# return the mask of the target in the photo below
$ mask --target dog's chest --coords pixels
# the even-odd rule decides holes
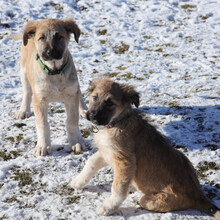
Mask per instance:
[[[48,101],[57,101],[62,100],[66,97],[68,96],[72,96],[76,94],[78,89],[78,83],[77,81],[69,80],[64,76],[62,75],[57,75],[53,76],[48,76],[44,79],[39,79],[35,86],[35,89],[38,94],[43,97],[47,97]]]
[[[69,89],[72,89],[73,84],[72,82],[68,82],[68,80],[62,75],[58,75],[56,76],[49,76],[47,80],[47,86],[51,89],[49,90],[53,90],[53,92],[58,93],[68,93]]]
[[[96,144],[99,149],[100,152],[105,159],[108,164],[111,165],[112,163],[112,156],[114,152],[114,147],[112,141],[110,137],[107,133],[108,132],[102,131],[100,131],[94,135],[94,140]]]

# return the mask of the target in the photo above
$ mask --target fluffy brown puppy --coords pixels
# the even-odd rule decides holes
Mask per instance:
[[[144,114],[140,111],[132,108],[133,103],[137,108],[139,104],[139,94],[135,91],[133,87],[126,84],[121,84],[102,78],[93,82],[89,88],[90,98],[89,109],[87,113],[87,118],[99,127],[99,130],[95,135],[95,140],[98,150],[87,162],[83,170],[71,183],[72,188],[80,188],[89,182],[90,179],[97,170],[108,165],[112,166],[114,173],[114,178],[111,197],[98,208],[98,214],[103,215],[109,215],[116,211],[125,199],[128,193],[131,183],[143,194],[140,200],[140,205],[147,210],[159,212],[166,212],[175,210],[192,209],[196,209],[211,214],[220,220],[220,214],[219,209],[208,200],[204,195],[202,191],[194,169],[189,160],[179,151],[170,146],[166,139],[151,125],[147,121]]]
[[[69,143],[71,148],[76,151],[81,151],[84,145],[84,142],[78,127],[79,113],[83,116],[87,108],[82,99],[80,88],[76,71],[71,55],[68,49],[68,44],[70,39],[70,35],[73,34],[77,43],[80,35],[80,30],[76,24],[72,19],[67,19],[63,20],[59,19],[45,19],[45,20],[29,22],[26,26],[23,35],[15,35],[9,36],[9,38],[18,39],[23,39],[21,50],[21,61],[20,63],[21,79],[23,90],[23,95],[21,107],[16,117],[22,119],[29,117],[31,113],[30,106],[33,94],[33,105],[38,136],[37,145],[35,148],[35,153],[42,156],[49,153],[51,144],[50,137],[50,131],[47,116],[48,118],[48,108],[49,102],[64,102],[67,114],[67,118],[66,125]]]

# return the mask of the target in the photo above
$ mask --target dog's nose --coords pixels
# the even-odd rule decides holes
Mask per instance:
[[[87,120],[92,121],[93,121],[97,120],[97,116],[94,112],[90,112],[88,111],[86,115]]]
[[[56,55],[54,54],[56,53],[54,49],[48,49],[47,51],[47,55],[50,56]]]

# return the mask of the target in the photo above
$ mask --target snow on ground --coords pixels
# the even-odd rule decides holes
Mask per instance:
[[[69,47],[76,65],[83,94],[88,102],[87,90],[89,82],[95,78],[105,75],[119,82],[127,82],[135,86],[141,95],[141,103],[140,108],[148,114],[151,120],[170,140],[173,145],[188,156],[197,170],[204,193],[220,207],[220,151],[219,147],[220,139],[220,80],[219,76],[220,68],[220,2],[216,0],[178,0],[113,0],[105,1],[79,0],[75,1],[65,0],[61,1],[25,0],[0,0],[0,45],[0,133],[1,137],[0,148],[0,219],[153,219],[213,219],[206,214],[193,210],[173,212],[163,214],[150,212],[140,208],[138,204],[139,193],[132,189],[119,211],[111,217],[103,217],[97,216],[95,210],[100,203],[110,196],[110,191],[113,174],[111,169],[107,167],[99,171],[83,190],[73,190],[68,187],[68,183],[79,173],[86,161],[96,150],[92,147],[92,135],[88,128],[92,125],[84,119],[80,119],[80,127],[87,143],[85,153],[78,155],[66,152],[67,140],[65,128],[65,118],[64,105],[60,103],[51,103],[49,111],[49,120],[51,127],[52,153],[44,158],[33,155],[33,150],[36,143],[36,133],[34,121],[34,115],[24,120],[15,119],[16,113],[20,107],[22,95],[22,89],[19,76],[19,62],[21,42],[7,39],[8,34],[21,33],[28,21],[46,18],[73,18],[79,26],[82,32],[78,46],[72,37]]]

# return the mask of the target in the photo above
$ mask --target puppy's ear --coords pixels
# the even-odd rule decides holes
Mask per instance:
[[[34,22],[30,22],[26,25],[23,36],[23,43],[25,47],[28,43],[28,39],[29,39],[35,35],[36,29],[37,27],[36,22],[32,21]]]
[[[80,33],[81,33],[79,28],[75,22],[70,18],[64,20],[64,25],[67,32],[73,33],[76,41],[78,44],[79,36],[80,38]]]
[[[90,94],[94,91],[95,87],[96,87],[94,82],[90,81],[90,84],[88,90],[89,94]]]
[[[129,103],[132,104],[133,104],[137,107],[139,106],[140,102],[140,98],[139,93],[135,90],[133,86],[126,84],[120,84],[120,89],[122,90],[123,96],[124,101]]]

